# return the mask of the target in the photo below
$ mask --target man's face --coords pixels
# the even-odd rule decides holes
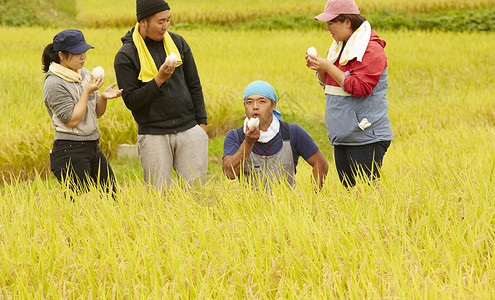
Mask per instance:
[[[159,12],[153,15],[148,21],[146,18],[141,21],[141,31],[139,32],[146,34],[143,38],[147,37],[155,41],[162,41],[164,36],[170,25],[170,19],[171,17],[169,9],[165,11]]]
[[[272,100],[264,96],[256,94],[254,94],[247,97],[244,102],[246,116],[249,118],[256,117],[254,118],[259,118],[260,122],[259,126],[260,130],[266,130],[272,122],[273,112],[276,106],[276,101],[272,101]]]

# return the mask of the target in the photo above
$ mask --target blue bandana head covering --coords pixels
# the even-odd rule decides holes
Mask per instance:
[[[258,81],[254,81],[247,86],[244,92],[244,96],[243,100],[246,101],[245,100],[248,96],[256,94],[264,96],[274,101],[277,101],[277,95],[273,87],[265,81],[257,80]],[[279,120],[281,120],[282,116],[277,107],[276,107],[273,113],[277,118]]]

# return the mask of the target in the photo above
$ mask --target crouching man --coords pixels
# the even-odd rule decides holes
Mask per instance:
[[[223,171],[229,179],[234,179],[240,176],[241,172],[249,180],[254,183],[261,182],[265,185],[269,182],[286,180],[290,185],[294,186],[294,177],[299,156],[303,157],[313,168],[312,174],[315,181],[321,189],[328,170],[328,164],[323,154],[314,141],[300,125],[281,121],[281,115],[277,107],[277,96],[272,86],[265,81],[254,81],[246,87],[244,94],[244,103],[246,118],[243,127],[232,129],[227,133],[224,142],[223,165]],[[248,122],[252,117],[253,121]]]

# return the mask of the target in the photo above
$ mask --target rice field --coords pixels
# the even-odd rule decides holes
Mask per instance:
[[[140,176],[129,177],[121,181],[122,191],[116,202],[94,189],[70,202],[56,181],[37,178],[30,182],[18,182],[4,186],[0,214],[0,296],[7,298],[309,298],[315,299],[372,298],[428,299],[435,298],[493,298],[495,289],[494,222],[493,156],[485,155],[475,145],[480,138],[490,141],[488,147],[494,147],[493,132],[480,127],[463,133],[451,130],[428,133],[422,138],[410,138],[407,143],[397,142],[388,154],[380,187],[359,185],[350,192],[341,187],[333,170],[323,190],[316,195],[309,180],[311,170],[299,167],[295,191],[283,185],[274,188],[272,195],[220,177],[211,177],[203,188],[187,192],[174,186],[164,198],[140,184]]]
[[[389,60],[390,88],[389,93],[391,118],[394,124],[395,140],[408,139],[433,130],[485,126],[489,128],[494,124],[492,97],[494,56],[493,51],[493,33],[462,33],[408,32],[379,32],[388,43],[386,49]],[[244,88],[253,80],[262,79],[268,81],[275,87],[280,99],[278,104],[287,120],[301,122],[321,145],[328,145],[323,122],[324,98],[312,72],[304,66],[304,53],[309,46],[314,45],[320,53],[325,52],[330,43],[329,36],[325,31],[245,31],[233,32],[218,30],[190,30],[178,32],[186,38],[193,49],[203,85],[209,119],[208,133],[212,139],[221,139],[227,130],[239,125],[242,121],[243,110],[241,101]],[[34,28],[1,28],[0,32],[4,39],[0,44],[0,112],[2,116],[0,127],[8,143],[0,144],[0,164],[3,176],[12,172],[24,178],[47,172],[48,158],[53,132],[42,99],[43,75],[41,71],[41,53],[44,47],[59,30]],[[108,155],[114,154],[118,143],[135,143],[137,129],[130,113],[120,98],[110,102],[106,114],[99,121],[102,134],[102,146]],[[107,71],[107,84],[114,83],[113,58],[120,46],[120,38],[128,29],[85,29],[86,39],[96,47],[88,52],[87,69],[100,65]],[[464,54],[463,45],[478,45],[469,51],[477,60],[472,60]],[[209,150],[217,156],[221,154],[221,143]],[[332,155],[329,148],[327,155]]]
[[[297,1],[293,0],[282,1],[276,0],[242,0],[238,1],[218,0],[212,0],[206,1],[195,0],[191,1],[168,1],[171,7],[172,23],[232,24],[263,17],[292,14],[317,15],[323,11],[326,1],[320,0]],[[362,14],[366,15],[375,12],[387,11],[392,12],[418,13],[433,12],[444,10],[461,10],[474,9],[495,6],[494,0],[460,0],[456,1],[446,0],[371,0],[363,1],[357,0],[356,3],[360,9]],[[77,20],[83,24],[93,27],[100,27],[129,26],[136,22],[135,0],[113,0],[105,1],[105,5],[101,6],[101,1],[93,0],[77,0]]]
[[[394,140],[385,157],[382,180],[379,186],[360,184],[349,192],[339,184],[323,122],[324,97],[313,73],[305,67],[304,52],[311,45],[323,54],[330,44],[330,36],[325,31],[231,31],[200,29],[178,31],[190,44],[196,59],[205,94],[209,121],[209,173],[206,186],[189,192],[173,186],[165,197],[143,186],[138,161],[114,158],[116,144],[136,142],[136,125],[121,99],[112,100],[105,115],[99,121],[102,137],[101,144],[117,174],[121,192],[115,202],[96,188],[70,202],[64,190],[48,172],[48,156],[53,137],[50,120],[43,105],[42,92],[41,51],[59,29],[27,28],[0,28],[0,128],[5,142],[0,144],[0,175],[5,180],[0,189],[0,298],[310,298],[315,299],[372,298],[427,299],[492,299],[495,295],[495,188],[495,111],[493,101],[495,53],[495,33],[377,32],[388,43],[385,49],[389,60],[389,111],[394,131]],[[285,120],[299,122],[315,139],[329,161],[330,171],[322,191],[316,194],[310,181],[310,169],[303,161],[299,163],[295,190],[281,184],[270,194],[224,178],[220,165],[225,131],[242,123],[242,94],[246,85],[256,79],[266,80],[274,86],[280,99],[278,104]],[[127,28],[83,29],[87,40],[96,49],[88,51],[87,69],[100,65],[106,70],[107,85],[114,81],[113,59]]]

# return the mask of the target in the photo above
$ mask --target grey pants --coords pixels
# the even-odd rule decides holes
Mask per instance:
[[[145,182],[153,186],[158,190],[169,188],[172,167],[177,173],[179,179],[190,185],[203,184],[206,178],[208,154],[208,137],[205,131],[198,124],[196,126],[185,131],[174,134],[154,135],[138,135],[138,149]]]

